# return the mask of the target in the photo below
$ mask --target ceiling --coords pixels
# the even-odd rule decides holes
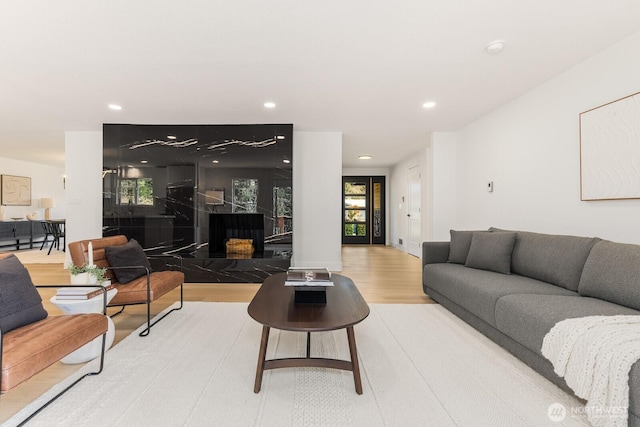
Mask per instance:
[[[509,0],[331,0],[319,1],[281,0],[186,0],[112,0],[99,2],[82,0],[0,0],[0,156],[59,166],[64,164],[64,131],[101,131],[103,123],[183,124],[293,123],[296,131],[343,131],[343,167],[387,167],[400,161],[423,148],[431,132],[458,129],[640,29],[640,2],[636,0],[542,0],[525,2]],[[506,41],[502,54],[486,54],[485,46],[496,38]],[[425,101],[437,101],[435,109],[421,108]],[[106,108],[110,102],[123,106],[120,112]],[[359,154],[372,154],[371,161],[357,160]],[[267,100],[277,103],[272,110],[262,106]]]

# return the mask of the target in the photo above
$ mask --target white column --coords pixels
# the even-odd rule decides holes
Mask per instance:
[[[342,271],[341,252],[341,222],[342,148],[342,132],[294,132],[293,143],[293,266],[309,266],[326,267],[333,271]]]
[[[66,199],[66,242],[102,237],[102,176],[103,154],[103,141],[102,132],[65,132]],[[67,251],[67,262],[71,261]]]

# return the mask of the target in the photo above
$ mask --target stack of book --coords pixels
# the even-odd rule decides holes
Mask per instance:
[[[289,268],[285,282],[285,286],[294,286],[294,300],[295,304],[310,304],[321,305],[326,304],[326,289],[334,285],[331,279],[331,273],[325,268]]]
[[[58,289],[56,295],[56,299],[61,300],[85,300],[99,296],[102,296],[103,292],[102,288],[92,287],[86,287],[74,286],[72,287],[66,287]],[[108,291],[114,288],[114,285],[108,283],[103,285]]]
[[[325,268],[297,268],[291,267],[287,272],[287,276],[285,282],[285,286],[308,287],[322,287],[333,286],[333,283],[331,279],[331,273]]]

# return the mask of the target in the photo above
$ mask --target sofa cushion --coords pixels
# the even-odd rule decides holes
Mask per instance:
[[[553,235],[518,231],[516,240],[511,259],[511,272],[557,285],[573,291],[577,290],[584,265],[594,244],[601,239],[596,238],[580,237],[564,235]]]
[[[3,335],[3,354],[1,372],[1,391],[6,391],[14,387],[105,332],[108,328],[108,319],[106,315],[95,313],[51,316],[43,320],[35,322]]]
[[[450,230],[450,242],[448,263],[465,264],[469,251],[474,231],[464,230],[460,231],[456,230]]]
[[[515,275],[506,275],[488,271],[469,268],[457,264],[444,263],[426,265],[423,272],[424,281],[428,294],[429,287],[491,325],[495,326],[495,304],[502,296],[519,293],[577,296],[577,293],[557,286],[526,277]]]
[[[544,337],[556,323],[566,319],[597,315],[612,315],[621,314],[638,315],[640,312],[629,308],[598,299],[578,296],[565,296],[533,294],[512,294],[501,297],[497,302],[495,308],[496,328],[542,357],[541,349]]]
[[[30,277],[29,273],[14,254],[0,260],[0,330],[5,334],[12,330],[46,318],[48,314],[43,307],[41,298]]]
[[[544,337],[557,322],[570,318],[575,318],[596,315],[640,315],[638,311],[602,300],[594,298],[578,296],[562,296],[523,294],[513,294],[502,297],[497,301],[495,309],[496,325],[498,330],[543,358],[541,350]],[[629,376],[629,384],[630,390],[640,390],[640,362],[636,362],[632,367]],[[633,392],[630,395],[629,408],[631,412],[636,414],[640,413],[640,401],[637,393]]]
[[[116,283],[114,285],[118,291],[109,304],[112,306],[137,303],[147,300],[147,281],[146,275],[135,279],[125,285]],[[170,291],[181,285],[184,281],[184,273],[179,271],[168,270],[166,271],[159,271],[151,273],[150,278],[150,301],[154,301]]]
[[[510,274],[511,270],[511,257],[517,234],[514,232],[474,232],[472,237],[468,255],[465,264],[466,267],[487,270],[505,274]]]
[[[151,270],[150,264],[142,248],[135,239],[132,239],[125,244],[116,246],[109,246],[105,247],[105,255],[111,267],[127,267],[138,266],[145,267]],[[128,283],[137,278],[146,275],[146,271],[143,267],[138,269],[114,269],[113,273],[119,283],[124,284]]]
[[[640,245],[616,243],[608,241],[601,241],[595,244],[586,262],[579,285],[578,291],[580,295],[594,297],[640,310]]]

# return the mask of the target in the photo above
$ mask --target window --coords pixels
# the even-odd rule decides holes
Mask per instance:
[[[132,179],[122,179],[120,182],[120,191],[119,189],[120,204],[141,205],[153,205],[153,182],[151,178],[136,178]]]
[[[281,234],[290,233],[292,230],[292,189],[290,186],[286,187],[273,187],[273,189],[274,222],[274,227],[273,234]]]
[[[240,213],[244,212],[249,213],[257,213],[258,199],[258,179],[248,179],[244,178],[242,179],[233,179],[232,184],[232,212],[236,213]]]

